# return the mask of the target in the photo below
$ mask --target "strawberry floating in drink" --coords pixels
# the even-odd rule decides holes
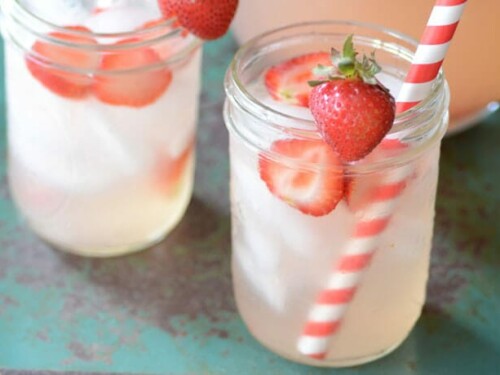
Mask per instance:
[[[165,18],[176,17],[179,23],[193,34],[204,40],[211,40],[216,39],[224,35],[228,29],[236,11],[238,4],[238,0],[159,0],[158,3]]]
[[[54,43],[50,43],[43,40],[37,40],[34,44],[29,58],[26,58],[26,65],[33,76],[44,86],[52,92],[63,97],[73,99],[80,99],[85,97],[89,93],[92,81],[91,78],[83,73],[77,72],[72,72],[66,67],[70,66],[73,70],[91,70],[96,68],[99,63],[99,56],[94,52],[90,50],[81,50],[65,45],[65,43],[80,43],[84,45],[91,46],[97,45],[97,41],[90,35],[90,30],[82,26],[67,26],[65,31],[50,32],[47,36],[56,41]]]
[[[181,154],[174,157],[165,153],[161,153],[157,159],[157,164],[155,170],[155,178],[158,189],[168,195],[176,195],[182,187],[181,184],[183,178],[189,169],[188,164],[194,157],[195,149],[195,138],[193,137],[191,142],[186,147]]]
[[[96,75],[93,89],[95,94],[98,99],[107,104],[128,106],[133,107],[141,107],[149,105],[155,102],[168,88],[172,80],[172,73],[167,67],[160,67],[152,69],[144,69],[144,67],[152,66],[161,64],[162,60],[158,54],[154,49],[147,47],[140,47],[106,54],[102,59],[100,67],[100,73]],[[116,44],[118,45],[131,44],[139,42],[141,40],[126,40]]]
[[[314,163],[321,166],[321,169],[309,169],[305,167],[299,170],[287,166],[285,162],[275,160],[260,154],[259,163],[260,177],[266,184],[271,193],[291,206],[306,214],[314,216],[322,216],[331,212],[343,197],[343,174],[338,172],[341,163],[338,157],[324,141],[320,140],[293,139],[277,140],[271,145],[271,151],[299,163]]]
[[[392,126],[395,116],[395,102],[388,90],[374,77],[380,70],[373,57],[363,57],[362,61],[357,60],[357,53],[354,48],[351,35],[346,39],[342,53],[332,48],[332,59],[333,67],[325,66],[318,67],[318,70],[328,75],[328,80],[311,82],[314,87],[311,93],[309,106],[319,130],[324,138],[338,153],[343,162],[352,162],[364,158],[380,143]]]
[[[316,52],[298,56],[276,65],[267,70],[265,74],[265,85],[267,90],[274,99],[289,104],[308,107],[311,88],[308,81],[319,78],[314,75],[313,69],[319,65],[326,65],[330,64],[330,55],[325,52]]]

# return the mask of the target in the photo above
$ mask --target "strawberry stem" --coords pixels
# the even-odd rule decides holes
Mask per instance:
[[[327,77],[326,80],[309,81],[309,85],[313,87],[331,80],[340,79],[361,79],[365,82],[371,84],[378,84],[375,75],[381,71],[381,67],[376,63],[374,51],[369,57],[364,54],[361,61],[357,59],[358,54],[354,47],[353,38],[353,34],[349,34],[346,38],[341,52],[332,47],[331,52],[331,56],[332,66],[324,66],[320,65],[313,69],[314,76]]]

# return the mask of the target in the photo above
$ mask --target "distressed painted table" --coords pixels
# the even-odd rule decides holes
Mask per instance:
[[[0,179],[0,371],[1,375],[62,373],[183,374],[275,375],[322,374],[369,374],[425,375],[498,374],[500,366],[500,151],[500,115],[492,118],[475,128],[445,141],[443,148],[434,245],[427,304],[423,316],[407,341],[393,355],[360,368],[337,370],[316,369],[287,362],[262,348],[248,333],[237,314],[231,292],[228,187],[227,137],[222,120],[223,74],[235,47],[230,36],[205,47],[204,80],[198,142],[198,165],[194,196],[185,218],[165,242],[139,254],[108,260],[84,259],[54,251],[34,236],[17,217],[8,192],[5,175],[5,104],[2,90],[2,117]]]

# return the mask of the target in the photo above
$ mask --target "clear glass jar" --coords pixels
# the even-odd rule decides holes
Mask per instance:
[[[12,197],[27,222],[38,235],[59,249],[87,256],[113,256],[143,249],[163,239],[181,219],[190,200],[193,184],[195,139],[200,85],[201,41],[191,35],[187,35],[167,20],[161,20],[159,10],[137,2],[96,2],[108,7],[93,8],[89,2],[59,2],[65,6],[51,9],[51,3],[23,0],[4,0],[1,5],[2,29],[5,42],[5,74],[8,121],[8,174]]]
[[[406,338],[420,315],[424,303],[432,238],[440,143],[447,127],[449,96],[447,86],[441,74],[436,81],[433,91],[421,104],[398,116],[387,138],[367,157],[358,162],[342,165],[307,162],[282,153],[276,142],[299,142],[325,146],[307,108],[292,107],[272,100],[264,88],[262,75],[267,68],[297,55],[340,48],[346,36],[352,33],[360,54],[375,51],[384,72],[377,77],[393,92],[397,92],[409,66],[416,42],[394,31],[360,23],[343,21],[294,25],[265,34],[244,45],[235,56],[226,76],[225,121],[230,134],[232,241],[232,272],[236,301],[240,313],[249,330],[264,346],[290,360],[311,365],[338,367],[356,365],[371,361],[392,351]],[[271,163],[282,172],[280,189],[293,189],[296,176],[336,176],[354,188],[345,188],[344,197],[330,213],[319,216],[308,215],[271,193],[263,163]],[[352,292],[351,297],[339,302],[322,302],[321,296],[333,288],[333,284]],[[310,331],[311,321],[329,326],[327,334]],[[380,218],[377,235],[361,225],[371,220],[375,223]],[[392,192],[392,198],[377,202],[377,192]],[[382,189],[389,184],[398,185],[399,191]],[[363,265],[352,261],[363,255]],[[323,354],[315,345],[323,345]]]

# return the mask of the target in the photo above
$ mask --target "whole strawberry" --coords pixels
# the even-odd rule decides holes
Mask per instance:
[[[235,14],[238,4],[238,0],[158,0],[159,6],[164,17],[169,18],[176,17],[181,26],[185,28],[195,35],[202,39],[207,40],[217,39],[225,34]]]
[[[329,80],[310,82],[314,87],[311,93],[309,106],[319,130],[326,142],[334,148],[343,162],[351,162],[364,158],[381,142],[392,126],[395,116],[395,101],[386,88],[376,80],[375,75],[380,69],[373,57],[363,56],[362,62],[357,60],[351,35],[346,39],[342,53],[332,48],[332,57],[333,67],[318,66],[318,70],[323,71],[321,75],[328,76]]]

